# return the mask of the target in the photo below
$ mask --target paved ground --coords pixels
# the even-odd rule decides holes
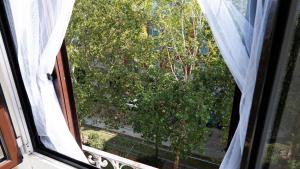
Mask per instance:
[[[106,129],[102,129],[95,127],[87,126],[82,128],[82,136],[85,137],[93,133],[93,135],[97,134],[101,139],[96,144],[87,146],[94,146],[99,149],[122,157],[150,165],[153,165],[151,158],[149,160],[149,156],[153,155],[155,151],[155,146],[153,143],[145,142],[141,139],[120,133],[116,133],[111,131],[107,131]],[[180,169],[217,169],[219,165],[210,160],[214,159],[206,159],[206,157],[195,155],[191,155],[184,158],[182,158],[180,164]],[[161,164],[163,165],[158,168],[167,169],[172,169],[173,164],[174,160],[174,155],[167,146],[159,146],[159,154],[158,156],[162,163]]]
[[[221,130],[214,128],[210,128],[210,135],[208,138],[207,142],[204,147],[203,153],[195,152],[193,153],[206,156],[217,160],[221,160],[223,157],[225,153],[223,150],[224,148],[224,146],[221,141],[222,141],[223,133]],[[109,130],[117,133],[121,133],[125,135],[137,138],[142,139],[141,135],[139,133],[135,133],[132,128],[131,126],[125,126],[122,128],[120,128],[116,130],[113,129],[109,129]],[[90,118],[85,121],[86,125],[87,125],[102,129],[107,129],[107,128],[104,123],[99,120],[95,118]],[[170,142],[169,141],[161,143],[165,146],[170,146]]]
[[[208,138],[206,145],[204,146],[204,150],[203,154],[206,156],[214,158],[220,160],[224,157],[225,154],[224,147],[226,145],[222,144],[223,133],[224,132],[220,130],[215,128],[211,128],[209,129],[211,134]]]

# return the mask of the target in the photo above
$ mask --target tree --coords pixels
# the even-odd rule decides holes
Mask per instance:
[[[159,65],[155,67],[155,71],[148,71],[149,76],[152,76],[152,80],[148,80],[149,85],[144,88],[143,95],[137,105],[136,113],[131,116],[134,129],[143,135],[146,139],[154,141],[156,146],[156,159],[158,155],[158,145],[164,140],[170,139],[172,150],[176,153],[175,157],[174,168],[178,168],[180,157],[188,155],[192,150],[199,149],[203,144],[207,131],[206,124],[212,112],[216,113],[217,117],[220,122],[225,121],[228,125],[229,119],[228,112],[230,112],[230,108],[233,90],[233,83],[228,71],[213,40],[212,34],[204,18],[196,1],[156,1],[155,5],[151,27],[159,31],[153,36],[158,48],[157,52]]]
[[[73,14],[67,35],[66,40],[71,63],[72,76],[77,103],[78,105],[79,119],[83,120],[86,117],[101,113],[104,121],[113,127],[117,127],[126,123],[126,113],[127,107],[126,103],[134,97],[140,91],[141,85],[139,72],[143,71],[143,67],[151,61],[153,50],[153,40],[147,36],[144,28],[148,21],[145,12],[147,9],[147,1],[137,0],[118,0],[108,1],[78,0],[76,2]],[[140,4],[143,8],[134,7]]]
[[[170,82],[166,79],[165,87],[155,91],[145,93],[144,98],[138,106],[140,108],[137,114],[131,117],[136,119],[134,124],[138,124],[141,126],[134,126],[134,128],[143,128],[139,131],[147,138],[154,139],[156,144],[161,143],[161,141],[169,139],[171,143],[171,147],[176,155],[174,168],[178,168],[180,156],[185,155],[202,145],[207,131],[206,125],[209,115],[206,106],[203,102],[203,91],[198,91],[193,88],[192,83],[181,81],[174,81]],[[157,156],[157,149],[156,154]]]
[[[134,104],[136,105],[135,109],[131,112],[130,121],[135,132],[141,133],[145,139],[150,141],[154,141],[155,145],[155,157],[156,161],[155,162],[157,166],[159,164],[158,157],[159,145],[161,145],[162,141],[167,141],[169,136],[169,130],[165,127],[169,121],[171,117],[166,111],[165,102],[167,96],[165,92],[167,88],[171,86],[173,82],[173,77],[170,76],[170,74],[165,74],[161,73],[160,69],[154,68],[149,69],[143,74],[145,84],[144,85],[144,89]]]
[[[211,33],[198,5],[196,0],[115,0],[105,1],[77,0],[66,40],[71,63],[72,76],[80,120],[83,121],[85,117],[99,115],[105,123],[117,128],[125,124],[132,124],[135,131],[141,133],[146,140],[154,141],[156,146],[155,156],[158,157],[158,148],[162,141],[170,140],[172,149],[176,155],[174,168],[178,168],[180,158],[186,156],[193,150],[202,146],[207,132],[206,124],[212,112],[215,112],[221,121],[229,121],[228,114],[233,91],[233,82],[216,46]]]

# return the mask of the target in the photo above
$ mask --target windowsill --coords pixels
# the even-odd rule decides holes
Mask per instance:
[[[106,165],[112,165],[118,168],[122,167],[123,166],[128,166],[129,168],[148,169],[156,169],[156,168],[134,161],[112,154],[86,146],[83,146],[83,151],[88,154],[91,154],[89,161],[91,162],[95,162],[95,166],[99,168],[101,167],[105,168]],[[69,165],[49,157],[36,152],[34,152],[30,154],[24,154],[23,157],[23,162],[19,165],[13,169],[30,169],[34,168],[53,169],[75,169],[75,168]]]
[[[15,169],[31,169],[35,168],[52,169],[75,169],[75,168],[69,165],[56,160],[46,156],[39,153],[34,152],[34,153],[23,155],[23,161],[21,164],[14,168]]]

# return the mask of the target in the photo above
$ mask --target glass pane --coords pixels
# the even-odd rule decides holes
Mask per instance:
[[[6,155],[5,152],[5,147],[2,134],[1,133],[1,129],[0,132],[0,162],[4,160]],[[1,86],[0,87],[0,113],[4,113],[2,111],[3,106],[5,103],[4,104],[4,99],[3,92]]]
[[[266,145],[265,145],[263,162],[261,165],[261,169],[300,169],[300,117],[300,105],[299,107],[300,99],[300,78],[299,74],[300,70],[300,62],[299,58],[292,61],[295,63],[290,63],[288,68],[289,72],[287,76],[291,76],[291,81],[288,82],[289,85],[285,85],[285,89],[289,90],[284,90],[283,95],[287,94],[286,100],[279,103],[281,106],[278,110],[275,123],[272,129],[270,130]],[[294,41],[295,44],[290,52],[292,56],[297,56],[299,48],[300,22],[300,14],[298,17],[298,24],[296,30],[296,35]],[[293,69],[293,65],[295,65],[295,69],[291,71]]]
[[[4,160],[5,159],[5,155],[4,146],[1,141],[1,138],[0,139],[0,162]],[[1,134],[0,136],[1,137]]]
[[[300,121],[300,115],[299,111],[295,112],[292,107],[289,107],[288,110],[285,110],[280,121],[276,127],[274,127],[273,131],[265,148],[264,160],[263,164],[262,169],[300,169],[300,134],[299,130],[300,126],[299,119]],[[298,101],[299,105],[299,99],[294,102]]]

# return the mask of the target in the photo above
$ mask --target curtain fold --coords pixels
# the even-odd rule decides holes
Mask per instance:
[[[224,58],[224,60],[233,76],[241,91],[245,82],[246,69],[249,62],[249,51],[252,35],[253,29],[251,25],[246,19],[239,11],[230,0],[198,0],[203,12],[206,17],[211,29],[213,33],[218,46]]]
[[[237,128],[230,145],[221,164],[220,169],[239,169],[243,151],[248,123],[253,97],[258,69],[265,33],[266,25],[273,0],[198,0],[211,28],[220,50],[223,57],[242,93],[240,104],[240,120]]]
[[[54,88],[52,80],[48,79],[48,75],[52,74],[55,64],[56,57],[62,44],[71,15],[74,3],[74,0],[10,0],[5,2],[10,9],[11,13],[10,23],[13,31],[16,45],[19,64],[25,87],[30,101],[35,124],[42,143],[48,148],[75,159],[85,162],[87,162],[86,158],[70,132],[66,123],[56,94]]]

